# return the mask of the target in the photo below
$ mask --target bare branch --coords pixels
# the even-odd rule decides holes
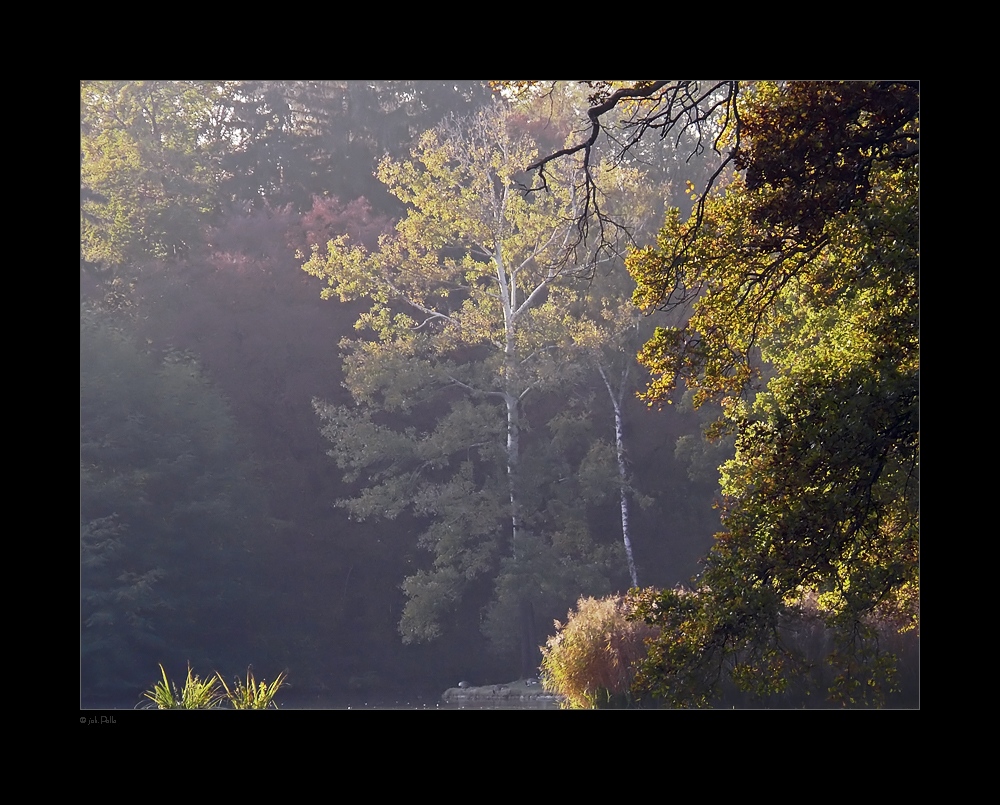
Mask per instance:
[[[548,189],[547,166],[559,159],[579,155],[581,178],[578,188],[580,200],[575,211],[576,246],[585,245],[590,237],[592,225],[597,227],[599,249],[622,236],[631,241],[633,235],[626,227],[603,212],[601,205],[601,192],[593,176],[595,147],[602,131],[614,148],[613,162],[620,165],[645,136],[654,131],[661,140],[671,136],[679,149],[686,137],[691,142],[687,161],[710,148],[720,155],[728,137],[732,147],[699,196],[696,208],[696,222],[685,238],[681,239],[675,259],[679,259],[686,251],[702,223],[706,197],[735,158],[740,141],[741,127],[736,101],[740,86],[738,81],[647,81],[616,90],[604,97],[599,89],[591,99],[597,101],[588,111],[589,131],[584,140],[535,160],[525,170],[536,173],[537,181],[524,192],[538,192]],[[618,121],[609,124],[604,116],[631,103],[635,107]]]
[[[612,110],[622,101],[629,98],[649,97],[669,82],[665,81],[656,81],[646,87],[640,88],[624,88],[617,91],[602,103],[589,109],[588,116],[591,121],[591,132],[587,140],[574,146],[564,148],[538,160],[526,167],[527,171],[539,170],[553,160],[576,153],[582,150],[585,152],[584,165],[588,164],[591,149],[597,140],[602,129],[601,116]],[[544,179],[544,172],[540,170],[540,177]]]

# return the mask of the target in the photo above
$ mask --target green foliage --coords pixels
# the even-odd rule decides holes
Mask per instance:
[[[218,680],[214,678],[203,680],[193,673],[189,663],[184,687],[178,691],[176,684],[170,682],[161,663],[162,681],[156,683],[151,690],[144,692],[143,696],[151,701],[157,709],[166,710],[174,709],[193,710],[212,709],[218,706],[224,697],[217,689]]]
[[[464,114],[488,101],[490,95],[483,81],[383,80],[255,80],[237,82],[232,96],[234,125],[238,127],[239,138],[223,162],[226,174],[223,184],[228,196],[242,205],[260,205],[265,199],[275,206],[291,203],[300,210],[307,208],[312,195],[329,194],[346,200],[364,197],[382,212],[392,201],[374,174],[379,159],[385,155],[405,156],[419,134],[438,123],[447,113]]]
[[[723,415],[722,407],[715,403],[704,403],[695,413],[699,423],[699,433],[685,434],[678,439],[675,448],[675,458],[687,468],[688,477],[695,482],[710,482],[718,486],[719,482],[719,467],[734,456],[735,438],[731,433],[719,434],[717,424]],[[678,407],[679,412],[688,413],[693,409],[692,400],[693,392],[689,390],[685,394]]]
[[[556,634],[549,638],[543,650],[541,669],[545,689],[565,697],[565,706],[577,709],[594,709],[629,706],[633,703],[632,688],[639,664],[647,655],[647,640],[657,635],[658,629],[628,618],[629,610],[622,596],[614,596],[601,599],[580,598],[575,611],[570,609],[565,623],[555,622]]]
[[[619,545],[610,548],[597,544],[582,522],[570,520],[548,537],[526,532],[519,533],[512,555],[501,558],[492,598],[485,611],[483,619],[483,631],[489,638],[493,651],[515,651],[525,640],[524,611],[530,606],[532,624],[535,619],[551,622],[553,614],[558,614],[581,590],[594,595],[608,594],[612,587],[609,578],[620,576],[623,563]],[[532,646],[540,645],[542,637],[532,629],[527,640]]]
[[[237,679],[231,690],[220,673],[203,681],[193,672],[189,663],[185,682],[181,690],[169,680],[164,667],[160,664],[162,679],[142,695],[152,703],[146,707],[167,710],[177,709],[188,710],[219,709],[224,703],[236,710],[261,710],[278,707],[273,699],[285,682],[287,676],[283,671],[269,686],[264,679],[258,683],[249,667],[245,682]],[[217,688],[221,684],[223,692]]]
[[[263,678],[259,683],[255,680],[252,670],[248,669],[245,681],[236,678],[233,688],[229,688],[221,674],[217,674],[217,678],[223,686],[227,700],[232,707],[237,710],[264,710],[270,707],[277,709],[277,705],[273,702],[274,697],[285,682],[286,674],[282,671],[269,686]]]
[[[228,623],[230,629],[249,613],[244,583],[261,498],[239,444],[228,406],[191,358],[174,354],[161,361],[140,351],[132,340],[104,316],[81,312],[81,644],[84,689],[133,687],[141,682],[141,670],[167,649],[196,656],[216,645],[215,624]]]
[[[747,171],[687,223],[669,216],[654,247],[633,253],[628,263],[638,283],[636,299],[642,306],[693,306],[685,326],[659,329],[640,354],[654,374],[646,398],[662,402],[682,380],[693,393],[694,403],[721,401],[724,414],[714,433],[735,435],[736,454],[721,467],[723,526],[694,593],[663,592],[640,609],[664,631],[646,681],[670,702],[699,705],[712,700],[725,674],[744,690],[780,692],[790,675],[813,666],[786,638],[808,600],[832,634],[828,660],[839,672],[829,688],[835,700],[847,704],[883,701],[893,659],[879,648],[878,623],[913,630],[919,621],[919,341],[918,96],[905,84],[791,82],[783,86],[762,84],[742,102],[746,136],[739,163]]]
[[[217,170],[213,153],[213,123],[219,118],[222,82],[200,81],[81,81],[81,258],[88,263],[113,267],[155,258],[173,258],[184,253],[200,239],[202,227],[215,207]]]
[[[651,695],[675,707],[703,707],[716,706],[788,708],[919,706],[919,634],[901,629],[900,622],[875,615],[853,624],[849,633],[826,612],[814,594],[804,595],[793,603],[769,607],[758,592],[756,601],[745,585],[741,601],[730,595],[719,595],[709,588],[635,591],[627,600],[629,618],[656,625],[661,631],[639,669],[634,687],[637,695]],[[763,613],[770,613],[767,629],[759,629]]]
[[[525,193],[522,170],[537,155],[533,142],[523,131],[523,119],[499,103],[466,120],[451,118],[422,136],[409,161],[383,160],[378,176],[408,210],[391,236],[383,237],[376,252],[341,237],[314,251],[303,269],[327,282],[322,296],[371,303],[356,325],[374,335],[371,341],[344,342],[346,382],[355,406],[316,405],[333,456],[350,480],[365,480],[359,495],[342,503],[356,518],[414,516],[423,527],[419,543],[434,555],[433,565],[411,575],[403,584],[408,600],[400,625],[405,641],[431,639],[440,634],[442,621],[475,579],[495,574],[495,601],[488,622],[492,635],[528,633],[516,626],[500,629],[501,613],[517,620],[535,606],[550,609],[548,568],[575,564],[579,575],[593,577],[596,550],[564,551],[551,523],[544,500],[557,498],[558,468],[532,452],[546,450],[530,438],[529,406],[549,393],[560,393],[589,371],[593,349],[577,311],[596,257],[580,239],[572,219],[575,192],[572,177],[552,173],[548,192]]]

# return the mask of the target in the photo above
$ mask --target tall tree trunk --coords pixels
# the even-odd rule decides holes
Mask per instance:
[[[508,485],[511,509],[511,543],[512,551],[517,544],[521,525],[520,499],[518,481],[519,447],[519,403],[516,397],[507,392],[505,396],[507,411],[507,448],[506,453]]]
[[[517,385],[518,352],[515,336],[518,305],[518,290],[514,277],[507,274],[503,267],[502,257],[497,249],[495,257],[500,283],[500,294],[504,307],[505,340],[504,355],[504,397],[507,415],[507,438],[506,455],[511,517],[511,552],[516,561],[520,546],[521,514],[519,459],[520,398],[524,393]],[[540,659],[540,652],[535,630],[533,603],[529,597],[522,597],[519,602],[520,662],[521,679],[537,676]]]
[[[616,394],[603,367],[598,367],[602,378],[608,391],[614,409],[616,441],[616,455],[619,473],[620,503],[623,539],[632,586],[637,588],[639,585],[630,536],[627,461],[625,446],[624,425],[622,408],[624,391],[626,387],[630,366],[627,362],[622,373],[621,383]]]
[[[520,528],[520,505],[518,475],[519,453],[519,407],[520,401],[516,386],[517,349],[516,336],[517,287],[514,277],[507,272],[499,245],[496,244],[493,258],[497,276],[498,290],[503,309],[505,339],[504,344],[503,395],[506,407],[507,423],[506,461],[511,511],[511,545],[512,555],[517,544]]]

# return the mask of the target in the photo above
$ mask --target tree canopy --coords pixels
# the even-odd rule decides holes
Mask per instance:
[[[551,470],[561,465],[553,456],[529,455],[523,440],[528,400],[570,385],[586,368],[596,330],[573,312],[600,255],[584,251],[575,228],[576,187],[570,175],[550,182],[548,193],[525,192],[522,169],[537,156],[516,115],[499,103],[467,120],[452,118],[423,136],[411,161],[383,160],[378,173],[392,193],[408,205],[408,213],[372,253],[342,237],[314,250],[304,269],[328,282],[323,296],[372,300],[357,326],[374,331],[375,340],[345,342],[347,382],[358,408],[317,405],[335,457],[351,478],[368,480],[360,496],[346,503],[358,517],[396,516],[406,511],[430,520],[420,540],[436,555],[433,569],[418,571],[403,584],[409,599],[400,627],[406,639],[428,639],[440,633],[442,612],[456,602],[468,581],[490,571],[496,576],[494,604],[486,620],[499,635],[511,619],[531,621],[530,610],[566,578],[566,588],[544,607],[557,613],[573,600],[578,586],[606,588],[599,554],[570,503],[615,491],[617,482],[586,491],[587,474],[572,473],[561,490]],[[423,425],[403,432],[380,424],[373,411],[397,411],[425,417]],[[555,437],[543,450],[556,453],[566,440]],[[573,427],[572,417],[550,424],[556,430]],[[440,400],[448,400],[447,413],[440,413]],[[585,452],[576,462],[597,460]]]
[[[81,81],[81,258],[87,263],[112,267],[146,258],[172,258],[182,254],[200,239],[201,231],[217,202],[216,191],[217,172],[212,147],[219,120],[222,82],[198,81]]]
[[[85,310],[81,318],[81,669],[86,687],[107,689],[119,684],[139,684],[167,645],[183,646],[189,657],[226,659],[219,631],[240,632],[247,626],[234,612],[242,608],[248,619],[261,595],[249,596],[262,496],[226,402],[190,356],[174,351],[158,362],[105,317]]]
[[[904,81],[134,81],[81,81],[81,643],[85,691],[142,685],[157,662],[287,667],[298,688],[364,690],[508,673],[520,648],[522,676],[535,675],[545,628],[578,599],[646,584],[673,585],[704,567],[686,589],[647,589],[630,599],[631,612],[659,635],[639,678],[644,690],[680,706],[730,701],[735,687],[784,707],[806,688],[845,703],[895,703],[892,656],[919,644],[919,83]]]
[[[803,660],[793,649],[791,636],[805,611],[817,612],[834,638],[835,696],[847,703],[884,696],[893,661],[878,644],[884,629],[913,630],[919,623],[919,173],[919,92],[906,82],[757,84],[739,100],[742,136],[735,149],[736,163],[744,172],[687,221],[669,215],[655,246],[633,252],[628,265],[638,284],[636,302],[646,308],[684,307],[690,312],[684,326],[659,329],[640,354],[653,376],[645,397],[652,403],[665,402],[679,381],[695,391],[695,401],[720,400],[725,414],[716,431],[736,433],[736,457],[722,466],[723,527],[693,592],[647,594],[637,612],[664,628],[645,673],[650,688],[678,703],[709,701],[725,669],[744,687],[764,692],[782,689],[790,670]]]

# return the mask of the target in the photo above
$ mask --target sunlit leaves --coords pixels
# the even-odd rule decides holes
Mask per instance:
[[[542,679],[546,689],[566,697],[565,706],[578,709],[598,709],[604,707],[627,706],[636,669],[646,652],[645,640],[657,634],[656,630],[640,622],[627,620],[628,609],[623,599],[616,596],[602,599],[582,598],[577,602],[576,610],[570,610],[564,623],[555,622],[557,633],[549,638],[543,650]]]
[[[196,242],[216,202],[216,157],[210,150],[210,135],[220,81],[82,81],[81,88],[81,187],[88,191],[82,195],[81,236],[83,260],[96,264],[115,265],[152,258],[173,258],[188,251]]]
[[[534,144],[511,109],[499,102],[466,119],[449,118],[421,137],[409,160],[383,159],[377,177],[407,208],[407,213],[372,251],[342,236],[314,249],[302,268],[325,282],[324,297],[365,301],[371,306],[356,323],[369,340],[343,343],[347,386],[356,404],[351,408],[316,404],[332,454],[361,491],[341,504],[358,518],[413,516],[420,522],[420,544],[434,556],[433,568],[409,577],[403,585],[409,599],[400,627],[407,641],[437,636],[440,620],[471,580],[487,573],[499,574],[497,612],[517,611],[523,601],[500,601],[505,579],[518,578],[518,594],[551,604],[554,579],[597,573],[596,551],[559,552],[550,538],[535,552],[519,551],[531,528],[553,530],[539,491],[554,471],[529,458],[520,434],[527,429],[526,408],[541,392],[568,389],[590,366],[597,333],[582,320],[581,308],[595,257],[583,249],[574,223],[574,178],[553,170],[547,192],[527,192],[520,173],[537,156]],[[608,190],[617,200],[629,197],[636,172],[624,170]],[[390,425],[385,413],[409,416],[413,426]]]
[[[741,152],[747,179],[734,181],[723,196],[708,199],[696,238],[683,251],[677,248],[696,224],[668,216],[656,247],[635,253],[628,263],[638,283],[636,301],[647,307],[682,307],[691,313],[684,326],[659,329],[639,355],[654,373],[646,398],[661,402],[683,381],[696,401],[722,401],[726,428],[736,434],[736,456],[721,466],[723,526],[697,590],[688,596],[666,595],[638,610],[665,627],[663,641],[648,670],[649,687],[678,701],[707,702],[725,671],[740,687],[760,693],[780,690],[803,648],[781,634],[802,619],[805,604],[833,641],[829,660],[838,673],[831,690],[843,703],[881,702],[892,661],[878,647],[879,636],[917,623],[919,579],[919,396],[917,99],[907,85],[833,85],[793,82],[783,86],[760,85],[745,106],[748,133]]]

